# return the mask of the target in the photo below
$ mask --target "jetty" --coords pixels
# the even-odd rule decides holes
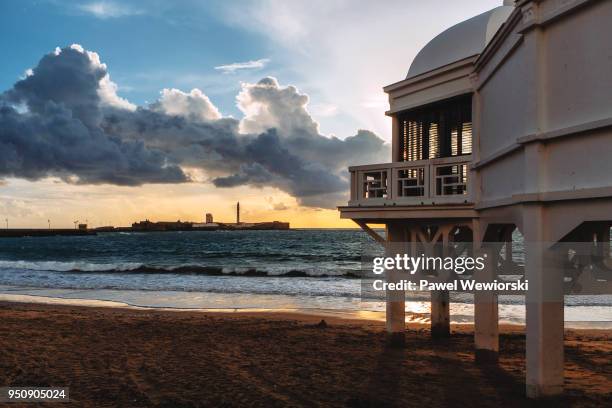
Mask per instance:
[[[66,229],[4,229],[0,230],[0,238],[5,237],[37,237],[60,236],[77,236],[96,235],[96,230],[80,229],[72,229],[68,228]]]

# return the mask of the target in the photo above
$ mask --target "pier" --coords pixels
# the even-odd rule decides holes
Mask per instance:
[[[4,229],[0,230],[0,238],[30,237],[66,236],[79,236],[96,235],[96,231],[81,229],[72,229],[66,228],[68,229]]]

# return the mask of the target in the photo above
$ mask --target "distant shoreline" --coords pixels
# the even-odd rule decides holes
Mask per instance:
[[[121,232],[144,232],[176,232],[195,231],[199,232],[212,231],[252,231],[273,230],[277,231],[286,230],[294,231],[307,230],[324,230],[331,231],[336,230],[361,231],[360,227],[302,227],[273,229],[267,228],[223,228],[219,229],[201,228],[197,228],[173,230],[135,230],[131,227],[100,227],[92,229],[82,230],[68,228],[20,228],[0,229],[0,238],[29,237],[34,237],[39,236],[43,237],[56,236],[93,236],[104,233]],[[372,228],[375,230],[385,231],[383,226],[379,228]]]
[[[0,230],[0,238],[37,237],[62,236],[92,236],[101,233],[124,232],[146,233],[155,232],[179,232],[212,231],[259,231],[266,230],[283,231],[290,230],[289,223],[265,222],[267,223],[259,223],[239,225],[225,224],[219,223],[214,226],[206,227],[195,227],[189,226],[173,228],[158,228],[154,227],[148,228],[120,227],[103,227],[91,229],[30,229],[26,228],[22,229],[4,229]]]

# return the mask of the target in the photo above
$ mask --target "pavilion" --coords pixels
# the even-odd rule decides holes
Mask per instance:
[[[505,4],[455,25],[431,40],[415,57],[405,79],[385,87],[390,107],[386,113],[392,120],[392,162],[350,167],[351,178],[350,201],[339,209],[343,218],[352,219],[377,240],[424,247],[439,243],[470,242],[475,252],[488,253],[498,265],[511,263],[513,234],[522,234],[525,250],[525,264],[512,266],[530,282],[526,297],[526,391],[529,397],[553,396],[563,392],[564,344],[564,288],[586,270],[611,264],[602,260],[610,257],[610,228],[612,224],[612,36],[612,0],[521,0]],[[491,292],[474,293],[476,361],[496,362],[499,351],[498,330],[498,294]],[[431,292],[431,321],[433,337],[450,335],[449,292]],[[402,338],[405,328],[405,297],[387,297],[387,330],[390,336]],[[386,224],[386,237],[379,236],[368,224]],[[493,266],[476,278],[485,280],[494,278],[498,272]]]

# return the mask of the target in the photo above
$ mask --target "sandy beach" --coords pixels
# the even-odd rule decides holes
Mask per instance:
[[[530,405],[524,396],[524,337],[519,326],[502,327],[500,363],[498,367],[477,366],[473,360],[471,326],[454,326],[451,340],[432,342],[426,326],[409,325],[406,349],[386,348],[383,323],[377,321],[341,319],[325,316],[327,325],[320,325],[321,316],[291,313],[223,313],[147,310],[2,302],[0,306],[0,384],[16,386],[69,386],[71,402],[84,407],[143,406],[180,407],[203,406],[434,406],[465,406],[516,407]],[[609,406],[612,401],[612,367],[610,363],[612,348],[609,331],[566,330],[566,393],[562,400],[550,401],[551,406]]]

